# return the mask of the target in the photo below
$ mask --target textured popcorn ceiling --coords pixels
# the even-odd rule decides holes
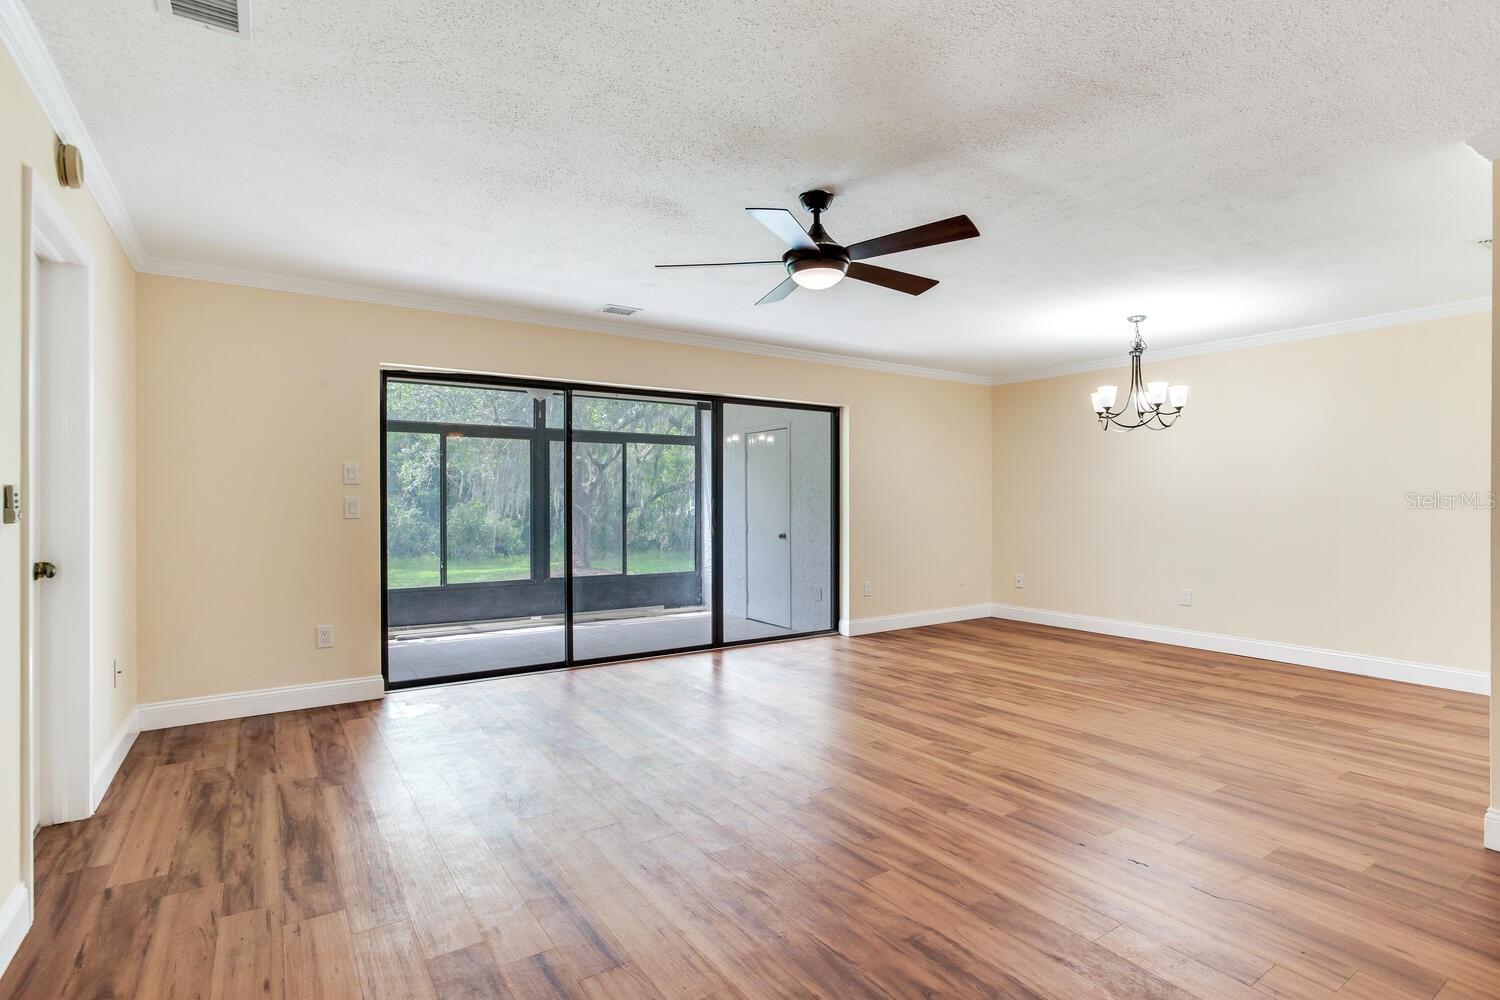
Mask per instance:
[[[1487,296],[1491,257],[1470,244],[1490,235],[1489,168],[1463,141],[1500,125],[1500,4],[1492,0],[1331,0],[779,3],[602,2],[556,3],[253,0],[248,38],[163,19],[150,0],[27,0],[32,13],[153,257],[578,312],[612,301],[645,308],[632,322],[997,376],[1125,352],[1128,312],[1149,313],[1148,342],[1162,348]],[[840,193],[825,223],[845,243],[967,211],[983,234],[978,240],[878,260],[943,282],[920,299],[852,281],[757,308],[752,303],[783,277],[775,267],[657,273],[654,262],[776,257],[779,243],[741,210],[749,204],[794,207],[797,192],[818,184]]]

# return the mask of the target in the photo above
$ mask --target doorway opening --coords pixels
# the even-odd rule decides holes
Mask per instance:
[[[776,637],[832,631],[836,627],[836,411],[790,403],[773,409],[720,397],[523,380],[388,371],[382,374],[382,552],[385,678],[391,688],[704,648]],[[749,524],[746,486],[762,482],[760,464],[748,465],[741,432],[724,430],[730,424],[789,413],[822,435],[805,430],[807,458],[782,435],[787,504],[769,537],[780,549],[787,576],[778,598],[767,583],[745,577],[777,553],[773,546],[747,563],[747,541],[763,544],[768,506]],[[785,602],[787,611],[774,624],[748,617],[750,595]],[[793,503],[797,495],[827,508],[817,513]],[[818,477],[821,484],[793,487],[798,475]],[[799,529],[811,543],[795,558]],[[808,595],[794,600],[802,576]]]

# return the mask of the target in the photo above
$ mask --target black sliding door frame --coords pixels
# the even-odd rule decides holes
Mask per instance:
[[[835,633],[841,614],[840,562],[841,555],[840,412],[835,406],[574,382],[382,368],[379,379],[381,674],[388,690],[561,669]],[[469,586],[447,584],[446,448],[449,434],[488,438],[526,439],[531,441],[531,583],[551,580],[551,447],[558,440],[563,444],[562,568],[564,656],[562,660],[393,683],[389,676],[388,481],[388,434],[393,432],[436,433],[439,440],[439,553],[440,587]],[[703,464],[706,451],[711,464],[707,498],[712,536],[708,547],[711,635],[708,643],[619,655],[577,658],[574,647],[575,588],[574,555],[573,467],[575,443],[617,443],[621,450],[621,500],[620,579],[628,577],[628,446],[634,442],[689,445],[696,449],[694,480],[694,573],[703,578]],[[723,629],[723,534],[724,446],[723,413],[726,403],[826,412],[830,419],[830,618],[827,627],[773,637],[725,641]],[[547,427],[547,400],[533,399],[532,427],[393,420],[387,413],[387,387],[391,381],[559,393],[562,400],[562,428]],[[574,429],[573,404],[575,394],[662,400],[695,406],[691,435],[578,430]],[[711,438],[703,442],[704,413],[710,414]],[[546,499],[545,512],[537,511],[537,495]]]

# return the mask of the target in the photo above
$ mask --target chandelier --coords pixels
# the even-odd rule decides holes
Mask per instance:
[[[1125,399],[1116,410],[1118,386],[1110,385],[1099,386],[1091,395],[1091,402],[1102,429],[1124,432],[1143,427],[1155,430],[1172,426],[1185,407],[1189,390],[1188,385],[1172,385],[1165,381],[1143,382],[1141,359],[1146,347],[1138,326],[1148,317],[1137,314],[1126,319],[1136,328],[1130,351],[1131,363],[1131,382]]]

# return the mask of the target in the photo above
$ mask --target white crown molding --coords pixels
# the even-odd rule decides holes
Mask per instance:
[[[475,317],[602,334],[882,372],[890,374],[987,386],[1024,382],[1121,367],[1124,355],[992,378],[987,376],[754,342],[735,338],[652,327],[599,317],[520,308],[498,304],[236,268],[152,258],[137,267],[143,273]],[[1490,299],[1478,298],[1153,351],[1152,359],[1163,360],[1231,351],[1490,311]]]
[[[1472,148],[1482,157],[1492,162],[1500,160],[1500,128],[1470,138],[1467,143]]]
[[[85,190],[89,191],[133,265],[139,269],[147,257],[143,245],[101,156],[68,93],[57,68],[21,0],[0,0],[0,36],[56,133],[65,141],[78,147],[84,159]]]
[[[521,308],[492,303],[385,289],[377,287],[188,262],[151,258],[137,268],[146,273],[294,293],[603,334],[806,362],[869,370],[890,374],[989,386],[993,381],[987,376],[761,343],[734,338],[654,327],[593,316]]]
[[[1490,298],[1477,298],[1306,326],[1173,348],[1149,351],[1150,359],[1158,361],[1232,351],[1369,330],[1405,324],[1488,312],[1491,308]],[[1119,354],[1110,358],[1040,369],[999,377],[992,380],[996,386],[1124,367],[1128,362],[1124,350]]]
[[[992,617],[1204,650],[1478,694],[1490,695],[1491,679],[1488,673],[1349,652],[1112,619],[1094,616],[997,603],[992,606]]]

